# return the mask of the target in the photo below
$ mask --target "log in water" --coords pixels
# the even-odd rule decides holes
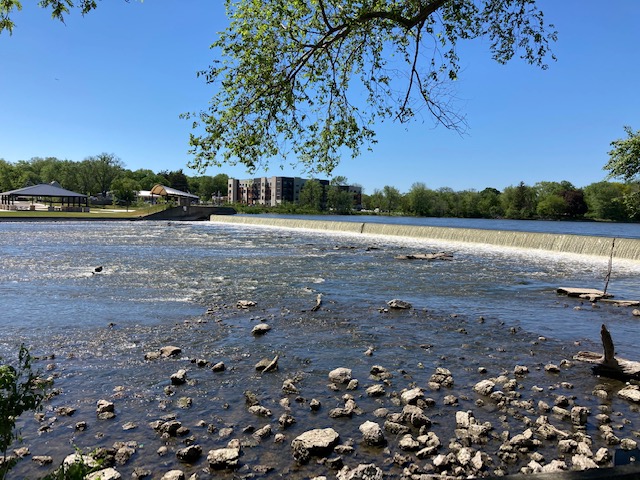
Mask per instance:
[[[355,222],[323,221],[297,219],[267,218],[244,216],[211,216],[210,220],[214,222],[281,227],[288,228],[322,230],[359,234],[396,236],[484,244],[525,249],[537,249],[558,252],[608,257],[611,253],[613,238],[591,236],[513,231],[421,226]],[[632,260],[640,260],[640,239],[616,238],[615,243],[614,257]]]

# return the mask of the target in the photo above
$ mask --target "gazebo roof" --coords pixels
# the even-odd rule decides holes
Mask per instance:
[[[50,184],[39,184],[14,190],[0,193],[1,196],[26,196],[49,197],[65,197],[86,198],[86,195],[78,193]]]
[[[171,196],[184,197],[198,199],[200,198],[196,195],[194,195],[187,192],[182,191],[172,188],[168,187],[158,184],[157,184],[151,189],[150,193],[154,195],[167,196]]]

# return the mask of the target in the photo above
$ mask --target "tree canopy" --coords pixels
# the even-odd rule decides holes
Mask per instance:
[[[625,181],[629,181],[639,176],[640,172],[640,130],[634,132],[630,126],[625,126],[624,130],[627,135],[627,139],[617,139],[611,143],[612,150],[609,151],[609,162],[603,167],[610,172],[609,177],[622,177]]]
[[[457,79],[460,68],[458,41],[485,38],[494,61],[505,63],[516,56],[545,70],[552,55],[549,45],[558,38],[554,27],[546,21],[533,0],[224,0],[229,23],[212,44],[217,60],[208,68],[198,73],[215,89],[207,110],[184,114],[192,123],[194,131],[190,136],[191,152],[194,156],[189,166],[201,170],[209,166],[244,164],[251,172],[274,161],[300,163],[308,173],[324,172],[330,174],[345,154],[356,156],[376,142],[375,125],[385,120],[407,122],[417,117],[428,118],[445,127],[463,130],[466,120],[453,101],[452,82]],[[97,0],[40,0],[39,5],[51,10],[53,17],[62,20],[73,6],[84,14],[97,7]],[[11,14],[22,6],[19,0],[0,1],[0,32],[14,29]]]
[[[345,152],[355,156],[375,143],[374,124],[388,119],[406,123],[417,115],[430,117],[438,124],[457,129],[465,127],[464,117],[452,103],[451,84],[459,74],[458,41],[483,37],[487,39],[492,59],[504,64],[516,55],[544,69],[552,56],[548,45],[557,39],[554,27],[545,23],[543,14],[532,0],[225,0],[230,25],[211,46],[218,51],[219,60],[200,74],[217,89],[208,110],[185,116],[194,120],[191,138],[192,168],[240,163],[253,170],[277,158],[282,164],[292,158],[310,172],[332,172]]]

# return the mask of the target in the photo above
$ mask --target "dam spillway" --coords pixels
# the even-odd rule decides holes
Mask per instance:
[[[340,232],[354,234],[390,236],[481,244],[524,249],[533,249],[564,253],[610,257],[614,238],[612,237],[497,230],[406,225],[363,222],[311,220],[292,218],[271,218],[244,216],[230,216],[212,215],[210,221],[220,223],[316,230]],[[614,258],[640,261],[640,239],[615,238]]]

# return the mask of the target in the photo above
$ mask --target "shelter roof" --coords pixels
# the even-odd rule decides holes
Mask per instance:
[[[86,198],[86,195],[78,193],[50,184],[40,184],[0,193],[3,196],[21,196],[56,197],[77,197]]]
[[[167,196],[171,196],[186,197],[190,198],[199,199],[198,195],[194,195],[187,192],[182,191],[172,188],[168,187],[158,184],[157,184],[151,189],[150,193],[154,195]]]

